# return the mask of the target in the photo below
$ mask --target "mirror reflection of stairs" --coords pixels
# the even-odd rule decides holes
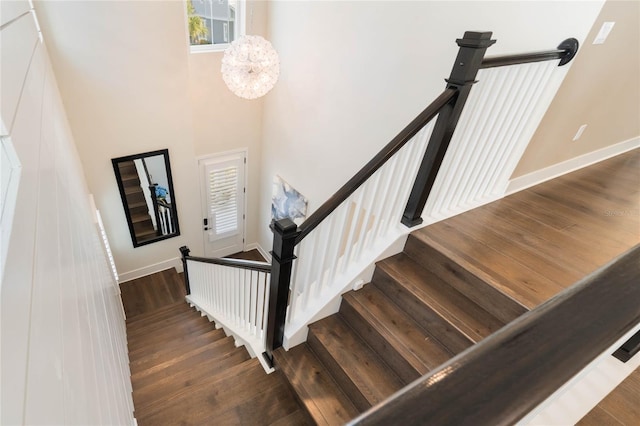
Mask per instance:
[[[143,192],[140,181],[134,162],[133,161],[122,162],[118,164],[124,187],[128,208],[133,224],[134,231],[137,241],[142,242],[156,236],[157,232],[154,227]]]

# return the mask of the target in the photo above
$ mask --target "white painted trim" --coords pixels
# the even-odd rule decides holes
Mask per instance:
[[[207,154],[195,157],[196,163],[197,166],[201,160],[205,160],[207,159],[219,157],[241,153],[248,153],[249,149],[248,147],[241,147],[243,148],[239,148],[225,151]]]
[[[271,254],[262,247],[261,247],[259,243],[250,243],[245,246],[245,251],[249,251],[255,249],[259,252],[268,263],[271,263],[272,259]]]
[[[183,267],[182,262],[180,257],[170,259],[160,262],[137,269],[119,274],[119,283],[123,283],[129,281],[169,269],[174,268],[176,269],[178,273],[183,272]]]
[[[580,169],[634,149],[640,147],[640,137],[636,137],[631,139],[588,153],[518,177],[510,180],[509,184],[507,188],[506,196],[563,175]]]

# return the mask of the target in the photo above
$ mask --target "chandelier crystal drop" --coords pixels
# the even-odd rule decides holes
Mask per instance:
[[[260,36],[246,35],[235,40],[225,52],[222,61],[221,70],[224,82],[233,93],[242,98],[249,99],[256,99],[268,93],[274,87],[279,75],[279,59],[277,53],[269,41]]]

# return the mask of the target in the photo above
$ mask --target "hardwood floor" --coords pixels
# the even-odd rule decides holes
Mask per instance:
[[[279,372],[267,375],[257,359],[251,359],[245,347],[235,347],[234,340],[189,306],[184,300],[185,293],[183,279],[173,268],[135,280],[121,284],[122,297],[127,317],[127,333],[135,416],[139,425],[201,425],[205,424],[228,425],[308,425],[307,418]]]
[[[132,280],[121,284],[120,286],[124,308],[127,319],[130,319],[138,315],[153,311],[168,305],[178,302],[184,302],[186,293],[182,274],[178,274],[174,268],[144,277]]]
[[[419,230],[414,235],[422,240],[447,249],[456,260],[477,270],[498,289],[530,309],[542,303],[640,242],[640,148],[517,193],[505,198]]]
[[[578,422],[578,426],[635,426],[640,424],[640,368],[637,369],[591,411],[582,419]]]
[[[235,253],[225,257],[230,258],[248,260],[264,262],[266,261],[259,251],[257,249],[253,249],[248,251]]]

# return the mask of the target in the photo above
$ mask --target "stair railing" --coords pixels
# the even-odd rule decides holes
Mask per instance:
[[[180,250],[182,257],[187,297],[187,301],[215,322],[217,328],[224,328],[227,333],[241,340],[253,356],[260,356],[265,350],[265,344],[267,313],[271,267],[270,263],[228,258],[206,258],[190,256],[189,247],[183,246]]]
[[[576,54],[579,43],[574,39],[565,40],[556,50],[490,58],[484,58],[486,49],[494,43],[491,32],[466,32],[463,38],[456,40],[459,50],[445,89],[437,98],[353,177],[299,226],[289,219],[272,222],[273,239],[272,262],[266,350],[267,357],[272,360],[272,352],[283,344],[286,324],[306,323],[310,320],[307,307],[317,300],[326,300],[325,293],[331,297],[336,290],[328,288],[340,274],[345,274],[347,267],[368,250],[373,241],[384,240],[388,244],[400,222],[407,227],[418,226],[422,221],[422,214],[430,194],[473,84],[480,69],[561,59],[559,65],[567,64]]]
[[[435,424],[461,425],[465,424],[498,425],[515,424],[600,355],[610,356],[614,351],[605,352],[640,325],[640,288],[637,284],[640,277],[640,244],[636,246],[543,304],[528,312],[436,369],[407,386],[350,422],[349,425],[382,425],[395,424],[410,425]]]

